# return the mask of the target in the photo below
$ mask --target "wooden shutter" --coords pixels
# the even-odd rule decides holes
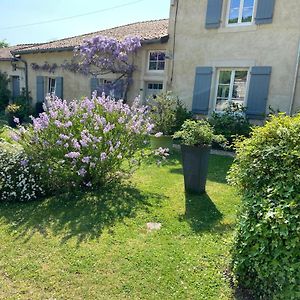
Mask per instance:
[[[207,114],[209,109],[209,106],[211,90],[212,75],[213,71],[212,67],[197,67],[196,70],[195,81],[193,97],[192,111],[195,113],[202,114]]]
[[[256,17],[255,20],[256,24],[265,24],[272,23],[273,19],[274,10],[275,4],[275,0],[258,0],[257,7]]]
[[[220,27],[221,19],[222,14],[223,0],[206,0],[208,1],[207,5],[206,20],[206,24],[205,26],[207,29],[218,28]]]
[[[45,96],[45,78],[42,76],[37,76],[36,79],[36,98],[37,102],[44,102]]]
[[[56,78],[55,94],[58,98],[63,99],[63,77],[56,77],[55,80]]]
[[[114,95],[115,99],[123,99],[124,89],[124,80],[120,79],[116,81],[114,85]]]
[[[20,96],[20,77],[18,76],[12,76],[12,96],[14,100],[16,97]]]
[[[249,118],[256,119],[265,119],[267,101],[268,99],[270,80],[271,75],[272,67],[252,67],[249,88],[246,113]]]

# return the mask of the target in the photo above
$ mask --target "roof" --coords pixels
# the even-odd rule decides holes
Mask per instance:
[[[4,48],[0,48],[0,61],[11,61],[13,57],[12,52],[19,50],[28,48],[38,44],[20,44],[13,46]]]
[[[133,23],[128,25],[120,26],[91,33],[81,35],[62,39],[25,48],[21,49],[16,49],[12,52],[22,54],[38,52],[45,52],[60,51],[73,50],[77,46],[83,43],[84,39],[90,39],[96,36],[106,36],[115,38],[119,40],[123,39],[127,36],[133,35],[134,36],[140,36],[142,43],[158,42],[159,41],[163,42],[167,41],[168,37],[168,19],[162,19],[160,20],[156,20]]]

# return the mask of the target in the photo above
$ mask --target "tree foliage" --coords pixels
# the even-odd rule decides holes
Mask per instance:
[[[4,40],[0,40],[0,48],[5,48],[9,47],[9,44]]]
[[[9,83],[9,79],[6,73],[2,73],[0,70],[0,111],[3,111],[7,105],[8,105],[11,94],[10,90],[8,88]]]

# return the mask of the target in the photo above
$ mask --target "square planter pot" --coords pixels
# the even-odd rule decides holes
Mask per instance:
[[[211,147],[207,146],[199,147],[193,146],[181,145],[182,160],[184,177],[185,191],[200,194],[205,192],[206,183],[208,170],[208,164]]]

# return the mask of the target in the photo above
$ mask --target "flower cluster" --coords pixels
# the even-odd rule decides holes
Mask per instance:
[[[38,65],[37,63],[33,63],[32,62],[31,67],[34,71],[40,71],[38,70],[47,71],[50,73],[55,73],[55,71],[58,67],[59,66],[55,63],[51,65],[48,63],[46,62],[42,65]]]
[[[1,200],[6,201],[27,201],[36,199],[41,196],[44,192],[41,183],[42,182],[41,177],[37,175],[34,171],[34,167],[40,167],[37,165],[32,165],[22,150],[17,147],[17,145],[13,145],[6,142],[0,142],[0,196]]]
[[[131,106],[124,104],[122,100],[117,101],[105,96],[98,97],[94,94],[91,99],[86,98],[80,101],[75,100],[70,102],[56,98],[49,102],[45,112],[40,114],[38,118],[32,118],[32,126],[28,128],[19,127],[18,136],[14,136],[23,147],[30,161],[41,164],[39,171],[48,184],[47,189],[53,190],[83,186],[90,187],[96,187],[117,179],[130,172],[135,165],[134,160],[138,160],[139,154],[142,154],[145,143],[153,127],[148,116],[147,107],[139,105],[139,98]]]
[[[126,37],[123,41],[118,41],[117,39],[103,36],[97,36],[93,38],[84,41],[84,43],[75,49],[76,53],[82,60],[82,65],[87,66],[91,66],[96,67],[101,70],[110,71],[113,73],[132,73],[133,69],[133,65],[129,62],[130,58],[130,54],[135,53],[141,46],[141,42],[139,37],[131,36]]]

